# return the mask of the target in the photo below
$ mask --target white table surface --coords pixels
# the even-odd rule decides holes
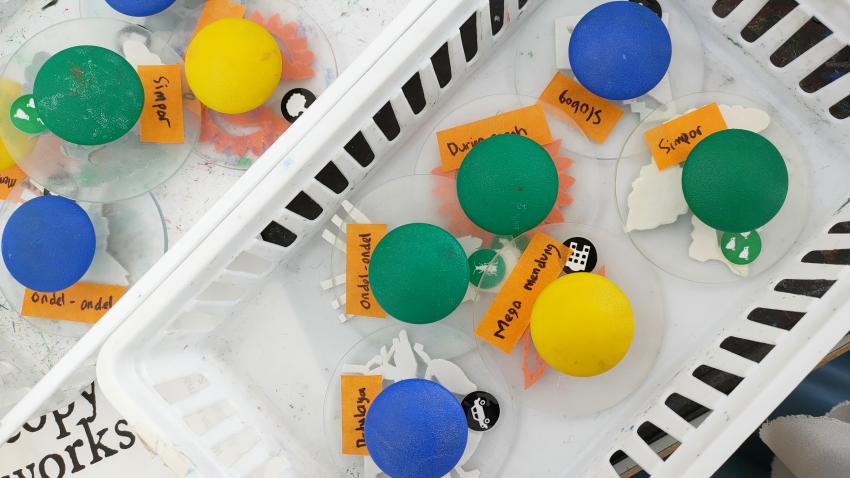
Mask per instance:
[[[341,70],[350,65],[385,25],[397,15],[409,0],[289,0],[299,5],[316,20],[328,37]],[[169,243],[173,245],[208,210],[213,206],[223,190],[231,185],[242,175],[241,171],[225,168],[193,154],[176,175],[153,191],[162,208],[166,221]],[[49,335],[9,310],[8,303],[0,305],[0,338],[12,343],[21,355],[31,358],[38,374],[44,374],[76,342],[73,338]],[[59,0],[57,4],[41,10],[48,0],[26,0],[25,5],[15,16],[0,22],[0,62],[11,56],[26,39],[45,28],[62,21],[79,17],[79,0]],[[46,425],[43,433],[28,433],[15,443],[0,447],[0,477],[12,473],[19,468],[41,459],[58,445],[55,441],[56,427],[54,422],[50,431]],[[133,453],[126,453],[118,460],[108,465],[91,466],[77,474],[84,478],[88,476],[114,476],[115,472],[130,466],[138,466],[137,471],[147,478],[156,471],[162,473],[161,467],[153,465],[142,447],[136,446]],[[113,426],[117,418],[114,411],[105,408],[106,418],[99,418],[101,427]]]

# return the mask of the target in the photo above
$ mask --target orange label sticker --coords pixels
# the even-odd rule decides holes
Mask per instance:
[[[180,65],[153,65],[149,66],[139,65],[138,72],[145,92],[144,107],[140,119],[140,138],[142,142],[163,143],[184,143],[182,83],[182,77]]]
[[[684,115],[664,123],[644,133],[645,138],[658,169],[663,169],[684,162],[694,147],[704,138],[716,132],[727,129],[727,125],[717,104],[712,103]]]
[[[348,455],[369,455],[366,445],[364,433],[365,418],[371,404],[382,389],[383,376],[379,375],[341,375],[341,413],[342,435],[342,453]]]
[[[372,252],[379,242],[387,232],[387,226],[383,224],[347,224],[346,229],[346,314],[378,318],[386,318],[386,313],[377,302],[371,290],[368,274]]]
[[[26,174],[17,166],[13,166],[13,167],[0,171],[0,200],[5,200],[9,195],[11,191],[18,183],[26,177]]]
[[[79,282],[59,292],[47,293],[39,292],[29,289],[25,290],[22,309],[22,316],[88,323],[95,323],[126,293],[127,287],[83,282]]]
[[[623,110],[610,101],[595,95],[583,87],[581,84],[560,72],[557,72],[539,98],[544,103],[551,106],[556,115],[562,118],[568,123],[574,122],[590,139],[597,143],[603,144],[623,114]]]
[[[534,302],[545,287],[559,276],[568,258],[572,251],[557,240],[543,233],[537,233],[532,239],[505,283],[476,329],[476,335],[506,353],[511,353],[530,323],[531,313]]]
[[[444,172],[456,170],[470,150],[477,144],[492,136],[503,134],[513,134],[525,136],[542,145],[552,142],[551,132],[543,109],[540,104],[530,106],[437,132],[437,140]]]
[[[213,22],[226,18],[243,18],[247,7],[231,0],[207,0],[204,5],[192,36],[193,37],[203,28]]]

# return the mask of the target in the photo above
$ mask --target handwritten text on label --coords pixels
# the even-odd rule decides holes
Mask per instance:
[[[544,288],[558,277],[572,251],[560,242],[543,233],[537,233],[532,239],[493,302],[476,329],[476,335],[506,353],[511,353],[529,325],[533,303]]]
[[[347,224],[346,232],[346,314],[378,318],[386,318],[386,313],[377,302],[371,290],[368,273],[372,252],[387,231],[387,226],[383,224]]]
[[[26,177],[26,174],[17,166],[13,166],[13,167],[0,171],[0,200],[6,199],[19,181]]]
[[[718,131],[728,129],[717,103],[711,103],[660,125],[645,132],[644,136],[653,158],[658,169],[664,169],[684,162],[695,146],[706,137]]]
[[[551,132],[542,106],[538,104],[504,113],[437,132],[437,141],[442,163],[442,170],[446,172],[458,169],[464,158],[475,145],[493,136],[504,134],[512,134],[525,136],[541,144],[548,144],[552,142]]]
[[[342,432],[342,453],[350,455],[368,455],[364,434],[365,420],[368,410],[375,398],[382,390],[383,377],[379,375],[341,375],[341,410]]]
[[[126,291],[127,287],[111,285],[79,282],[61,291],[50,293],[44,293],[28,289],[23,293],[22,316],[90,323],[95,323],[112,308]]]
[[[143,85],[145,94],[144,108],[140,119],[141,141],[159,143],[183,143],[185,139],[183,120],[182,75],[180,65],[141,65],[137,68]]]
[[[617,124],[623,114],[623,110],[613,103],[590,92],[579,83],[560,72],[557,72],[539,98],[544,103],[550,106],[557,116],[566,117],[567,123],[574,123],[594,142],[603,143]]]

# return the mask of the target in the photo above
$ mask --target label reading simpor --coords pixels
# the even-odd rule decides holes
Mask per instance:
[[[535,300],[545,287],[559,276],[571,251],[559,241],[543,233],[537,233],[524,251],[517,264],[476,329],[476,335],[508,354],[512,352],[530,323],[532,307]]]
[[[664,123],[644,133],[645,139],[658,169],[664,169],[684,162],[690,153],[697,144],[708,136],[716,132],[727,129],[727,125],[717,104],[712,103]]]
[[[369,266],[374,249],[387,232],[387,224],[347,224],[346,232],[346,314],[378,318],[386,318],[386,313],[377,302],[372,292],[369,279]]]
[[[142,142],[163,143],[183,143],[185,138],[183,118],[182,77],[180,65],[139,65],[138,71],[144,90],[144,105],[140,120],[140,138]]]
[[[623,110],[613,103],[590,92],[579,83],[560,72],[557,72],[539,98],[543,102],[553,107],[558,116],[566,117],[573,122],[592,140],[597,143],[603,144],[623,114]]]
[[[529,106],[437,132],[437,141],[442,163],[442,171],[447,172],[458,169],[464,158],[474,146],[488,138],[502,134],[513,134],[525,136],[542,145],[548,144],[553,141],[548,123],[543,108],[540,104]]]
[[[88,323],[95,323],[113,307],[126,291],[127,287],[83,282],[79,282],[59,292],[46,293],[25,289],[21,311],[23,316]]]
[[[342,453],[349,455],[369,455],[366,445],[364,432],[366,415],[372,402],[382,389],[383,376],[378,375],[341,375],[341,412],[342,434]]]

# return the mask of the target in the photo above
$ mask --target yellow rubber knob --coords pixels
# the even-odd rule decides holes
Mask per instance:
[[[567,375],[583,377],[598,375],[614,367],[627,353],[634,335],[634,317],[628,298],[612,281],[598,274],[586,273],[573,273],[561,277],[546,287],[538,297],[533,306],[530,325],[532,340],[540,356],[553,368]]]
[[[28,155],[33,150],[35,142],[33,137],[25,134],[15,128],[10,119],[9,111],[13,101],[21,95],[22,91],[20,83],[10,80],[4,79],[0,79],[0,172],[16,165],[15,158],[22,158]]]
[[[260,106],[271,97],[280,81],[282,72],[282,59],[280,50],[273,36],[259,25],[249,20],[231,18],[216,21],[201,29],[188,46],[185,59],[185,67],[187,80],[196,97],[209,108],[222,113],[237,114],[250,111]]]

